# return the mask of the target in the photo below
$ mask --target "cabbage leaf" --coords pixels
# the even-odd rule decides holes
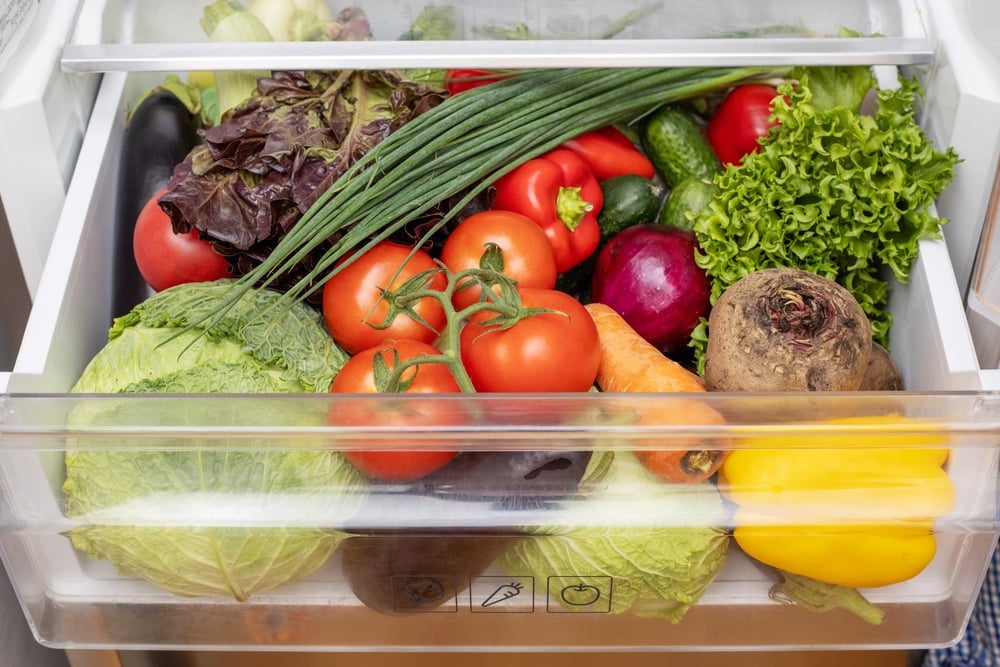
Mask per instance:
[[[135,426],[147,431],[163,425],[164,435],[133,441],[89,436],[66,450],[65,514],[77,524],[68,534],[74,546],[94,559],[106,559],[126,575],[142,578],[172,593],[185,596],[224,595],[240,599],[305,577],[323,564],[347,535],[333,527],[353,515],[367,492],[367,485],[356,469],[323,442],[304,439],[293,448],[255,438],[181,439],[171,435],[177,426],[195,429],[201,424],[238,428],[255,425],[322,426],[328,417],[321,404],[257,401],[252,410],[242,409],[240,402],[203,401],[191,396],[147,401],[136,396],[82,402],[71,412],[69,425],[78,431]],[[204,329],[193,325],[225,295],[229,280],[178,286],[154,295],[113,323],[107,344],[91,361],[72,391],[92,393],[220,393],[247,394],[325,391],[344,358],[311,308],[280,302],[278,292],[250,290],[221,320]]]
[[[552,515],[551,526],[527,526],[523,529],[531,536],[520,541],[500,559],[499,564],[510,575],[533,576],[538,581],[576,576],[584,582],[606,577],[613,581],[606,609],[611,613],[629,612],[641,616],[665,618],[676,623],[701,598],[726,561],[729,545],[724,506],[716,487],[709,483],[686,485],[667,484],[647,470],[629,452],[616,452],[606,475],[601,479],[602,490],[576,503],[570,503]],[[565,605],[558,595],[551,597],[555,603]]]

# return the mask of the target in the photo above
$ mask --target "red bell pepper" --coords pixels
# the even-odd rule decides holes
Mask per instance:
[[[445,73],[444,86],[451,96],[465,91],[508,78],[503,71],[482,69],[450,69]]]
[[[603,197],[599,182],[583,159],[571,149],[558,148],[524,163],[495,182],[496,196],[493,207],[497,209],[517,212],[533,220],[542,228],[553,247],[558,271],[563,272],[578,264],[596,251],[600,237],[600,229],[597,218],[603,204]]]
[[[600,129],[582,134],[563,143],[562,146],[578,153],[588,165],[598,181],[627,174],[633,174],[652,179],[655,174],[654,164],[633,143],[625,134],[610,125]]]

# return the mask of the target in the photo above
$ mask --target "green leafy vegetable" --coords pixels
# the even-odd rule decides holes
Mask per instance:
[[[240,274],[250,270],[270,254],[279,241],[294,227],[311,204],[369,150],[416,116],[439,104],[444,98],[443,92],[402,80],[396,71],[280,72],[257,79],[255,94],[228,114],[219,125],[206,129],[203,144],[195,149],[178,165],[160,202],[178,233],[196,228],[206,234]],[[286,275],[292,283],[313,265],[315,257],[303,259],[297,270]]]
[[[272,42],[272,37],[266,26],[254,14],[245,10],[241,4],[232,0],[218,0],[205,7],[200,23],[205,33],[215,42]],[[220,116],[245,100],[254,92],[257,79],[268,72],[261,70],[218,71],[215,76],[217,99]]]
[[[67,516],[79,524],[68,533],[73,545],[93,558],[106,559],[128,575],[140,577],[178,595],[229,595],[240,600],[307,575],[323,564],[346,535],[323,527],[353,515],[368,487],[356,469],[323,442],[303,439],[295,448],[251,438],[178,439],[172,435],[179,428],[245,429],[248,425],[319,426],[326,424],[326,409],[310,402],[230,403],[187,397],[166,401],[158,396],[155,406],[138,395],[117,399],[82,401],[69,417],[71,426],[81,432],[135,427],[145,434],[163,424],[164,435],[136,439],[88,436],[66,451],[64,490]],[[183,285],[160,292],[114,322],[107,344],[89,364],[72,391],[108,393],[260,393],[325,391],[345,357],[333,344],[315,311],[305,306],[274,308],[278,293],[252,289],[207,332],[187,328],[230,289],[227,281]]]
[[[74,546],[92,558],[108,560],[126,575],[142,578],[174,594],[186,596],[222,595],[241,600],[307,576],[323,564],[347,535],[339,531],[310,526],[276,525],[281,517],[314,516],[336,485],[357,486],[353,467],[333,452],[301,451],[138,451],[111,450],[66,452],[67,476],[64,488],[67,499],[67,515],[81,524],[68,533]],[[333,519],[357,503],[344,496],[341,505],[329,507]],[[256,525],[269,513],[273,517],[271,525]]]
[[[279,293],[269,290],[252,290],[246,293],[226,315],[207,329],[191,328],[213,310],[230,289],[232,280],[214,282],[185,284],[157,293],[114,322],[109,334],[109,342],[90,362],[73,389],[77,392],[104,393],[127,391],[137,382],[153,388],[161,377],[171,376],[170,383],[177,384],[179,373],[188,373],[201,380],[200,392],[220,391],[214,375],[205,371],[206,363],[224,364],[243,369],[254,367],[271,377],[257,391],[273,391],[279,386],[289,392],[327,391],[333,377],[347,359],[346,353],[337,346],[323,327],[321,316],[312,309],[300,304],[290,308]]]
[[[322,38],[330,25],[335,21],[328,4],[323,0],[250,0],[246,10],[255,15],[265,26],[276,41],[310,41]]]
[[[668,485],[647,471],[630,453],[618,452],[600,483],[604,490],[555,514],[552,523],[564,526],[558,533],[547,527],[525,527],[530,537],[520,541],[500,559],[499,565],[512,574],[529,574],[545,582],[550,576],[569,581],[576,577],[589,582],[612,576],[615,588],[608,601],[611,614],[629,612],[641,616],[666,618],[675,623],[699,600],[725,563],[729,544],[728,535],[722,528],[727,518],[718,492],[712,484]],[[554,600],[563,605],[559,595]]]
[[[877,82],[870,67],[864,66],[825,66],[821,67],[795,68],[788,76],[792,79],[803,79],[807,81],[810,96],[809,104],[819,112],[826,112],[840,107],[860,115],[863,102],[868,94],[877,87]]]
[[[363,10],[357,7],[347,7],[334,18],[325,0],[252,0],[246,8],[237,0],[216,0],[204,7],[200,23],[206,35],[214,42],[329,41],[364,41],[372,39],[371,27]],[[241,104],[255,93],[258,79],[268,76],[267,70],[224,70],[215,73],[218,112],[217,119]]]
[[[461,39],[460,17],[455,6],[448,5],[427,4],[416,17],[408,30],[398,38],[404,41],[445,41]]]
[[[701,249],[696,259],[712,280],[713,303],[724,290],[740,278],[762,268],[789,267],[805,269],[843,284],[862,305],[872,324],[874,340],[885,345],[891,320],[887,306],[889,290],[884,271],[889,271],[901,282],[906,282],[921,239],[938,237],[943,220],[932,215],[930,206],[951,180],[958,158],[952,149],[937,151],[914,118],[916,100],[921,91],[916,81],[900,77],[899,88],[877,90],[877,110],[870,116],[858,113],[862,98],[873,82],[870,72],[856,68],[823,68],[800,71],[798,84],[782,83],[773,111],[780,124],[762,142],[761,152],[748,156],[741,167],[729,167],[715,179],[720,191],[693,222]],[[695,336],[695,348],[704,346],[704,330]]]

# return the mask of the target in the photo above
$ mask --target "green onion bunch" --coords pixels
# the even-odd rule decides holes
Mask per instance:
[[[660,105],[703,95],[752,79],[776,75],[774,68],[733,68],[540,69],[516,71],[508,78],[455,95],[404,125],[363,156],[315,202],[264,261],[237,281],[219,307],[222,311],[254,285],[263,285],[296,265],[323,243],[336,238],[311,271],[285,293],[291,300],[300,301],[322,286],[317,279],[327,277],[341,258],[350,253],[361,252],[386,239],[443,200],[463,196],[427,234],[432,235],[500,176],[575,136],[614,122],[634,122]]]

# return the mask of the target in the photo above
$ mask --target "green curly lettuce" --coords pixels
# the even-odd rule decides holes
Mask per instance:
[[[747,156],[741,166],[730,166],[715,178],[720,191],[707,207],[695,216],[693,228],[700,246],[696,259],[712,281],[712,303],[735,281],[759,269],[783,267],[806,269],[840,283],[854,295],[871,321],[874,339],[885,346],[890,326],[888,272],[905,284],[918,253],[920,239],[938,237],[945,220],[932,214],[931,204],[951,181],[958,158],[953,149],[938,151],[915,120],[916,99],[923,93],[917,81],[900,76],[898,89],[876,89],[877,103],[871,116],[860,113],[862,98],[876,84],[868,68],[811,68],[798,72],[798,83],[781,83],[772,113],[779,123],[761,143],[760,152]],[[704,321],[691,342],[703,362],[706,327]]]

